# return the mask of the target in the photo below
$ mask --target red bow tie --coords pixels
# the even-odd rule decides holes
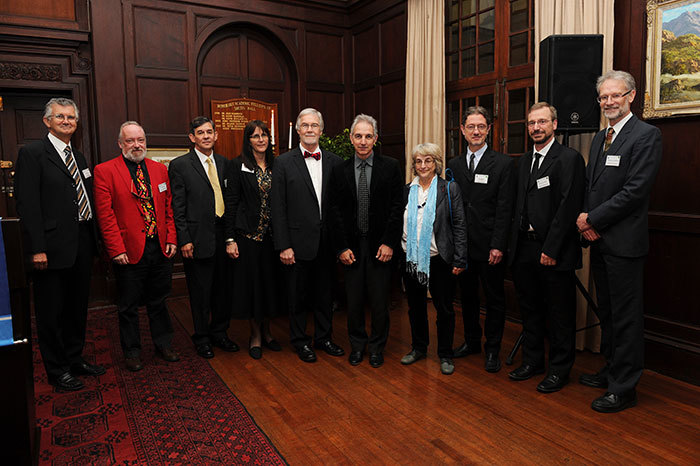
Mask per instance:
[[[313,158],[316,160],[320,160],[321,156],[321,152],[311,153],[307,151],[304,151],[303,157],[306,158],[312,157]]]

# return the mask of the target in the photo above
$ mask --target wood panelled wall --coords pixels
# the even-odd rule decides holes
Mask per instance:
[[[650,208],[650,250],[646,265],[645,280],[645,308],[646,364],[648,368],[700,385],[700,228],[700,149],[697,136],[700,125],[699,116],[649,120],[662,131],[663,159],[652,193]],[[638,91],[632,110],[637,115],[642,115],[643,91],[646,87],[645,76],[646,30],[646,0],[615,0],[615,42],[614,68],[628,71],[636,78]]]

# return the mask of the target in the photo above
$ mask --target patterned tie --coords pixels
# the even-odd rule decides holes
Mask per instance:
[[[304,151],[303,157],[306,158],[313,158],[316,160],[320,160],[321,156],[321,152],[311,153],[307,151]]]
[[[219,181],[212,157],[207,157],[206,161],[208,165],[207,174],[212,187],[214,191],[215,199],[215,211],[217,217],[222,217],[224,213],[225,209],[224,204],[222,193]]]
[[[473,178],[475,171],[475,155],[476,154],[472,153],[470,158],[469,165],[469,171]]]
[[[360,164],[360,173],[358,183],[358,226],[359,230],[362,234],[366,234],[368,231],[368,219],[369,193],[367,183],[366,169],[367,163],[364,159]]]
[[[76,189],[78,199],[79,217],[80,221],[88,220],[90,217],[90,205],[83,184],[82,180],[78,172],[78,168],[75,159],[69,146],[66,146],[64,150],[65,158],[65,163],[69,172],[73,178]]]
[[[606,154],[610,147],[611,146],[613,137],[614,131],[613,127],[610,127],[607,132],[604,144],[604,149],[603,154]]]
[[[156,219],[156,215],[152,200],[145,178],[142,168],[141,163],[138,163],[136,169],[136,173],[137,183],[136,187],[138,196],[140,200],[141,210],[145,225],[147,238],[154,238],[157,230]]]

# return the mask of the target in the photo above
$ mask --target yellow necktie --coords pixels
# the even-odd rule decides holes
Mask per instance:
[[[219,181],[212,158],[210,156],[206,159],[208,166],[207,174],[211,184],[214,191],[215,199],[215,209],[217,217],[222,217],[224,213],[224,203],[221,189]]]

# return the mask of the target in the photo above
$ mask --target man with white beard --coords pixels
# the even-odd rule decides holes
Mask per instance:
[[[157,355],[169,362],[179,361],[179,355],[170,348],[174,332],[165,302],[171,290],[172,258],[176,251],[176,234],[171,203],[171,191],[166,166],[146,158],[147,149],[145,132],[138,122],[128,121],[121,125],[118,139],[121,155],[95,166],[94,191],[97,217],[105,248],[113,263],[117,286],[117,300],[121,346],[125,355],[127,369],[137,371],[142,369],[138,309],[139,303],[145,302],[148,314],[151,334]]]

